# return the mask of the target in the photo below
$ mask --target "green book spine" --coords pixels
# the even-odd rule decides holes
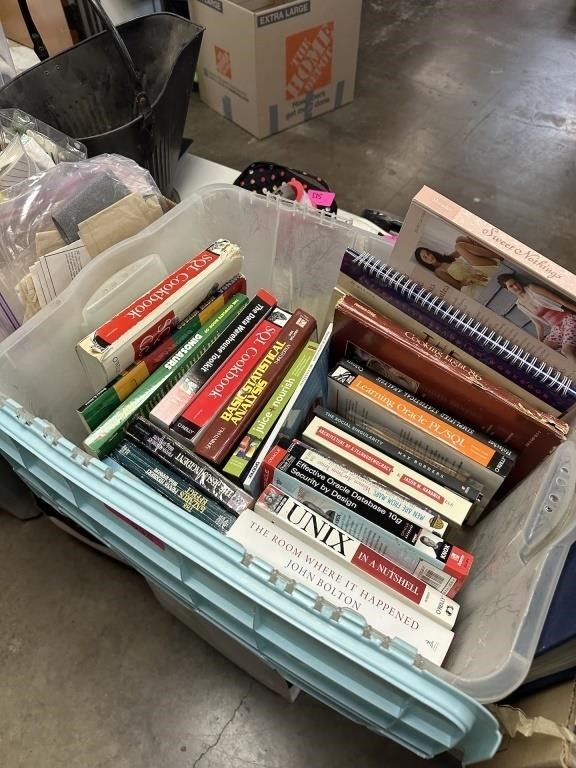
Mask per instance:
[[[216,315],[141,384],[84,442],[85,450],[96,457],[101,458],[109,453],[121,440],[124,430],[133,419],[140,415],[147,415],[173,385],[200,356],[219,336],[235,318],[249,300],[245,295],[238,294],[231,299],[220,312]]]
[[[94,430],[166,360],[170,357],[219,311],[235,294],[246,293],[246,281],[243,275],[237,275],[212,294],[175,329],[173,333],[142,359],[133,364],[112,382],[98,392],[78,409],[78,414],[89,432]]]
[[[248,468],[263,442],[282,413],[307,370],[318,346],[316,342],[309,342],[304,348],[280,384],[271,396],[263,408],[260,414],[250,429],[242,439],[223,469],[224,473],[235,478],[241,478]]]

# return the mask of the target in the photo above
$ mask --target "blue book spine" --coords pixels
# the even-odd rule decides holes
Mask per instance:
[[[459,348],[504,376],[552,407],[564,413],[576,403],[576,390],[573,380],[564,373],[542,361],[513,342],[442,299],[406,275],[374,257],[367,252],[359,253],[351,249],[346,249],[341,268],[342,273],[354,280]]]

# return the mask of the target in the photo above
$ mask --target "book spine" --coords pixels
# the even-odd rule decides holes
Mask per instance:
[[[111,458],[171,502],[213,528],[225,533],[230,529],[237,517],[224,509],[217,503],[207,498],[194,487],[190,485],[177,474],[171,471],[137,446],[125,440],[111,453]]]
[[[390,590],[403,602],[419,606],[420,610],[450,629],[453,628],[459,609],[457,604],[410,573],[365,545],[334,524],[314,512],[273,486],[268,486],[257,501],[260,514],[271,513],[273,520],[278,520],[280,525],[313,542],[330,556],[343,559],[366,574],[386,589]]]
[[[309,498],[314,498],[313,507],[348,532],[381,554],[385,554],[408,570],[418,574],[427,568],[426,577],[418,576],[434,587],[453,598],[469,574],[473,561],[472,555],[446,542],[435,532],[417,525],[404,518],[401,513],[402,507],[386,505],[382,499],[373,499],[361,484],[357,491],[358,476],[347,468],[310,449],[305,449],[301,459],[287,453],[266,460],[267,471],[263,475],[264,483],[275,485],[304,503],[309,503],[302,496],[305,486]]]
[[[494,368],[560,412],[566,412],[576,401],[576,390],[573,380],[563,372],[540,360],[536,356],[461,310],[448,303],[425,287],[366,252],[360,254],[348,248],[341,269],[347,275],[356,279],[361,275],[365,285],[375,293],[398,306],[409,315],[419,320],[481,361]]]
[[[219,341],[215,349],[206,351],[202,356],[171,389],[163,399],[150,413],[150,420],[167,430],[191,404],[200,390],[239,347],[276,305],[276,299],[265,291],[260,291],[238,317],[237,322]]]
[[[318,405],[314,410],[314,414],[333,426],[338,428],[379,452],[387,455],[416,472],[424,476],[427,480],[435,482],[450,490],[474,504],[480,500],[481,492],[477,487],[461,482],[458,478],[427,462],[422,460],[403,450],[390,441],[384,440],[373,433],[349,421],[335,412]]]
[[[471,475],[483,485],[485,502],[494,494],[503,482],[505,474],[496,471],[501,460],[503,469],[509,471],[507,458],[502,457],[494,461],[497,452],[471,438],[463,438],[456,430],[448,429],[443,425],[439,425],[424,412],[410,406],[404,410],[402,400],[395,397],[390,398],[387,392],[363,376],[352,371],[345,360],[329,376],[329,405],[331,409],[343,414],[349,420],[379,424],[401,435],[407,451],[414,445],[424,456],[432,447],[447,464],[464,466]]]
[[[361,500],[356,500],[357,511],[349,504],[347,495],[341,491],[346,485],[332,478],[325,486],[330,488],[329,495],[319,489],[324,485],[316,470],[308,474],[303,467],[282,471],[275,467],[268,475],[270,483],[314,510],[382,555],[387,557],[443,594],[454,597],[464,582],[445,571],[441,562],[437,562],[433,552],[431,554],[423,547],[421,552],[417,547],[419,533],[414,533],[417,528],[391,511],[379,516],[370,504],[363,505]],[[430,533],[429,540],[436,546],[441,539]]]
[[[128,366],[144,357],[168,335],[181,319],[187,315],[214,290],[215,285],[227,281],[240,270],[242,262],[238,247],[233,246],[229,254],[221,257],[195,278],[184,283],[180,291],[166,299],[165,303],[132,324],[127,324],[125,332],[120,333],[121,321],[118,330],[120,335],[109,343],[104,343],[94,334],[90,334],[77,344],[77,353],[88,377],[96,388],[103,386],[121,374]],[[111,340],[115,333],[110,336]]]
[[[268,396],[292,364],[302,348],[316,328],[316,322],[312,316],[302,310],[296,310],[274,343],[243,385],[229,402],[211,422],[199,437],[196,447],[197,453],[207,460],[219,465],[224,462],[244,432],[248,430],[260,411]]]
[[[254,499],[250,496],[169,436],[145,418],[139,417],[130,424],[125,432],[126,436],[141,447],[147,452],[157,457],[162,463],[198,488],[202,492],[216,501],[233,514],[238,514],[252,505]]]
[[[497,441],[493,438],[480,430],[443,411],[391,381],[354,359],[347,359],[344,364],[357,374],[363,376],[383,389],[407,403],[400,409],[408,415],[409,405],[414,406],[428,414],[437,421],[454,428],[464,438],[469,437],[486,446],[495,454],[493,462],[498,463],[503,456],[513,462],[517,457],[517,453],[508,446]]]
[[[421,343],[429,345],[430,350],[441,351],[446,358],[450,358],[477,372],[484,378],[507,390],[515,397],[527,403],[536,410],[550,413],[557,418],[562,412],[551,406],[501,372],[500,367],[488,364],[479,356],[474,356],[467,342],[463,342],[459,339],[453,340],[447,339],[439,333],[433,320],[429,321],[423,310],[411,305],[405,311],[402,302],[395,297],[389,300],[371,290],[362,279],[355,280],[341,271],[338,277],[338,287],[333,291],[332,308],[344,294],[349,294],[375,311],[381,314],[404,330],[415,335]]]
[[[297,440],[293,440],[287,449],[277,445],[265,459],[262,477],[262,487],[274,483],[274,472],[285,472],[295,478],[304,480],[312,487],[325,494],[327,500],[334,499],[348,509],[352,509],[363,517],[408,541],[412,544],[416,544],[421,531],[429,531],[440,540],[447,529],[446,523],[431,512],[415,504],[408,499],[334,461]]]
[[[208,297],[198,308],[182,321],[173,333],[141,360],[133,364],[110,384],[102,389],[79,409],[79,414],[90,432],[94,430],[119,405],[164,362],[183,345],[223,307],[236,294],[245,293],[246,281],[244,275],[237,275]]]
[[[362,575],[351,571],[350,567],[324,555],[323,551],[311,545],[256,512],[247,510],[239,517],[228,533],[228,537],[242,545],[248,553],[263,560],[289,580],[305,586],[339,607],[352,610],[362,615],[371,627],[389,638],[397,637],[408,643],[429,661],[439,665],[443,662],[453,636],[452,632],[426,616],[419,609],[401,603],[391,594],[377,596],[372,583]]]
[[[273,347],[282,330],[281,325],[266,319],[261,321],[239,349],[229,358],[225,362],[180,417],[176,421],[173,426],[174,433],[189,441],[194,441],[197,435],[206,427],[219,411],[226,406],[265,356],[269,349]]]
[[[238,294],[170,358],[164,363],[141,385],[94,431],[83,442],[86,451],[99,458],[107,454],[121,439],[123,431],[130,421],[142,413],[148,414],[151,409],[164,395],[172,385],[187,369],[214,341],[236,317],[248,300],[245,296]]]
[[[94,331],[94,339],[103,346],[109,346],[137,328],[149,319],[156,322],[160,314],[165,317],[177,317],[178,300],[183,293],[188,293],[197,286],[201,277],[203,283],[205,278],[213,279],[213,274],[229,259],[240,260],[238,247],[226,241],[218,241],[180,266],[156,285],[147,294],[142,295],[105,323]]]
[[[422,504],[456,525],[462,525],[472,507],[470,502],[405,467],[388,455],[380,454],[345,432],[316,417],[303,432],[302,439],[321,451],[325,451],[337,460],[348,464],[359,471],[364,473]]]
[[[253,425],[241,439],[234,452],[223,468],[224,473],[236,478],[241,479],[250,465],[251,461],[283,412],[292,395],[302,380],[314,356],[317,345],[313,342],[309,342],[301,352],[292,366],[277,388],[266,403]]]

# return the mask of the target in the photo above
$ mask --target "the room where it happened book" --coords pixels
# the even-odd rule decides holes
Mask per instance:
[[[388,263],[448,302],[574,379],[576,375],[576,276],[507,234],[428,187],[423,187],[413,199],[393,252]]]

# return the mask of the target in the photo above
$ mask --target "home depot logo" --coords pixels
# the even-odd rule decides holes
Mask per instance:
[[[230,53],[222,48],[215,46],[215,51],[216,67],[219,74],[230,79],[232,78],[231,62]]]
[[[326,23],[290,36],[286,37],[286,99],[291,100],[331,84],[334,29],[334,21]]]

